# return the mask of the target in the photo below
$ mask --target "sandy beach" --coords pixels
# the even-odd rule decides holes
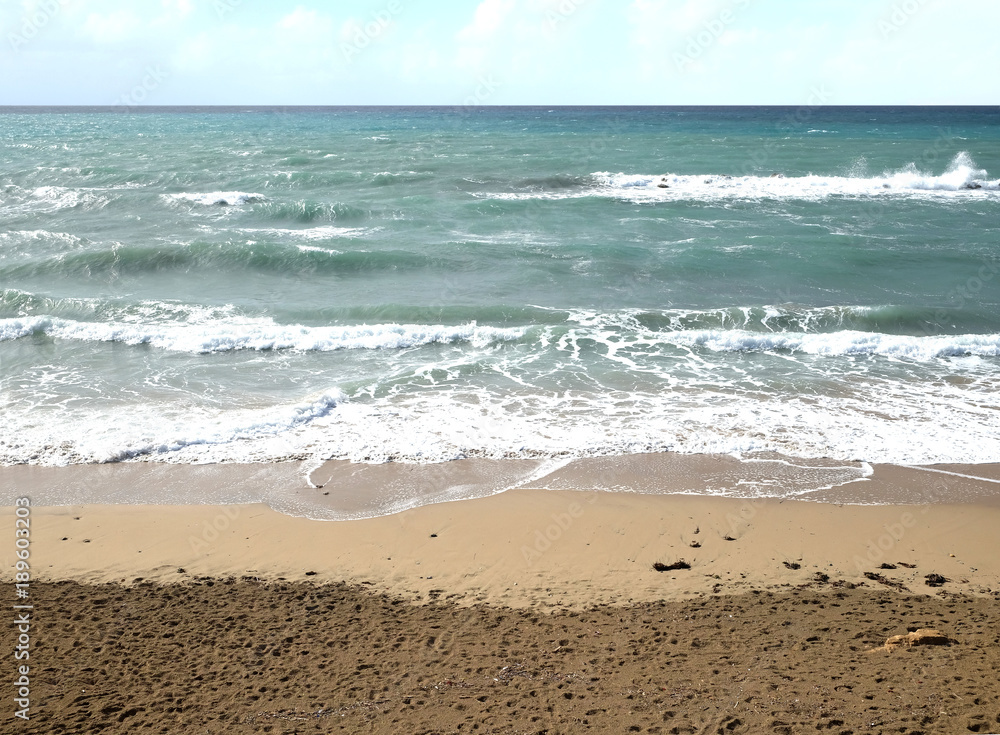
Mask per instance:
[[[999,559],[995,543],[1000,507],[987,502],[884,506],[518,488],[492,497],[430,505],[363,521],[325,522],[287,516],[260,504],[163,506],[121,505],[47,506],[31,508],[33,716],[17,732],[551,732],[801,732],[819,727],[835,732],[992,732],[1000,730]],[[947,644],[875,650],[891,636],[936,628]],[[13,567],[13,508],[1,516],[11,539],[5,571]],[[8,626],[4,646],[14,645]]]

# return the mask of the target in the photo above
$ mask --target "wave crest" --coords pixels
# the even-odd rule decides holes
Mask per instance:
[[[347,349],[402,349],[434,344],[469,343],[476,347],[484,347],[495,342],[518,340],[527,329],[478,326],[474,323],[456,326],[403,324],[384,324],[349,326],[313,327],[298,325],[276,325],[266,318],[250,318],[237,323],[218,322],[203,324],[143,324],[86,322],[46,316],[0,319],[0,342],[36,335],[44,335],[54,338],[92,342],[113,342],[134,345],[147,345],[171,351],[194,353],[211,353],[244,350],[263,351],[290,350],[304,352],[320,352]]]
[[[205,206],[237,206],[266,201],[266,197],[261,194],[232,191],[234,192],[188,193],[187,192],[164,195],[168,201],[179,202],[185,202]]]
[[[476,193],[481,198],[518,200],[531,199],[564,199],[590,197],[617,198],[635,202],[749,200],[771,199],[790,200],[818,200],[833,196],[849,198],[921,197],[974,195],[996,197],[1000,192],[1000,179],[989,180],[987,171],[978,167],[967,152],[958,153],[941,175],[920,170],[913,162],[896,171],[888,171],[879,176],[830,176],[820,175],[786,176],[778,172],[769,175],[685,174],[673,173],[655,174],[600,171],[592,173],[587,186],[557,185],[536,186],[523,182],[512,191],[496,193]]]
[[[855,197],[915,195],[931,192],[1000,192],[1000,179],[990,181],[987,170],[978,168],[967,152],[961,152],[953,159],[944,173],[937,175],[920,170],[913,162],[896,171],[889,171],[874,177],[828,176],[811,175],[787,177],[777,173],[769,176],[739,176],[708,174],[670,174],[658,175],[599,172],[592,174],[597,191],[606,194],[624,193],[629,196],[643,196],[670,199],[778,198],[783,199],[813,199],[831,196]]]
[[[765,334],[736,330],[728,331],[700,331],[678,332],[664,336],[664,341],[680,346],[697,346],[718,352],[796,352],[817,355],[845,356],[860,355],[876,355],[925,361],[937,358],[969,356],[992,357],[1000,356],[1000,334],[976,334],[937,336],[915,336],[895,335],[848,330],[823,334],[781,333]]]

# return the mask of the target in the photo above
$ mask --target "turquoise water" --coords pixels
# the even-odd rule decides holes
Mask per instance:
[[[190,462],[352,459],[434,462],[463,457],[567,457],[655,451],[778,452],[791,456],[918,463],[1000,461],[1000,118],[997,108],[384,109],[6,113],[0,114],[0,383],[4,422],[0,432],[0,462],[54,464],[139,460]]]

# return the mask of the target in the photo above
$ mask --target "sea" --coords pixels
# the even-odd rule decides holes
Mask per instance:
[[[437,464],[471,458],[552,460],[672,453],[920,465],[1000,462],[1000,107],[505,107],[347,108],[0,108],[0,465],[297,463],[306,473],[333,459],[359,464]]]

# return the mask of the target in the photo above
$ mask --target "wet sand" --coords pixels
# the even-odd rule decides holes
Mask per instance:
[[[331,460],[317,467],[303,463],[188,465],[144,462],[54,467],[24,465],[0,468],[0,506],[12,504],[18,495],[30,496],[36,505],[133,504],[141,505],[262,504],[285,514],[324,520],[352,520],[392,514],[423,505],[487,497],[512,489],[528,488],[669,495],[686,494],[752,498],[800,499],[839,504],[1000,504],[1000,464],[912,467],[821,459],[797,459],[774,454],[761,454],[742,460],[726,455],[689,455],[666,453],[570,459],[467,459],[437,464],[419,465],[399,463],[363,464]]]

